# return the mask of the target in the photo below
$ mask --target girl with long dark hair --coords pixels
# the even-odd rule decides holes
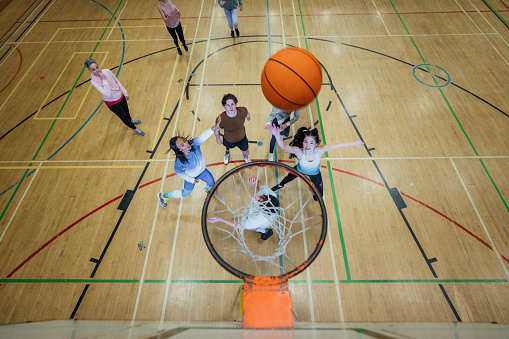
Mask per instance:
[[[279,146],[282,150],[291,153],[290,158],[296,157],[299,161],[295,167],[298,171],[308,176],[318,190],[321,196],[323,196],[323,183],[320,171],[320,160],[324,153],[338,148],[354,146],[362,146],[365,144],[360,140],[348,143],[325,145],[319,145],[320,141],[317,129],[309,129],[305,127],[300,127],[292,140],[288,146],[283,140],[279,132],[279,128],[274,125],[266,127],[276,139]],[[285,185],[295,179],[298,176],[290,173],[277,185],[272,188],[273,192],[285,187]]]
[[[214,134],[215,131],[219,129],[220,117],[215,125],[205,131],[199,136],[193,139],[183,136],[175,136],[170,139],[170,149],[175,153],[176,157],[174,168],[175,173],[184,180],[184,186],[183,190],[176,190],[166,193],[157,193],[159,203],[163,207],[167,207],[167,198],[176,198],[187,197],[192,191],[200,179],[206,183],[206,191],[208,192],[215,182],[213,176],[206,168],[205,160],[200,149],[201,144]]]

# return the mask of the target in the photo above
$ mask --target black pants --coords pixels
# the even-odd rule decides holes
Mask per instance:
[[[319,192],[321,197],[323,197],[323,183],[321,173],[319,172],[318,174],[314,175],[308,175],[309,178],[314,185],[315,185]],[[298,177],[290,172],[281,182],[280,185],[285,185]],[[296,165],[295,168],[297,168]]]
[[[177,27],[173,28],[171,28],[167,26],[167,29],[174,41],[175,46],[178,47],[179,47],[178,39],[177,38],[177,34],[183,46],[184,44],[185,46],[185,40],[181,23],[179,23]]]
[[[129,109],[127,104],[127,100],[124,96],[121,101],[111,106],[107,107],[120,118],[125,125],[132,129],[136,129],[135,125],[131,122],[132,119],[129,113]]]

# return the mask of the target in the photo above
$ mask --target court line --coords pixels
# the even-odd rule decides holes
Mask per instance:
[[[496,247],[492,238],[484,222],[468,189],[464,182],[458,169],[456,165],[451,158],[451,162],[458,176],[465,191],[478,218],[488,239],[491,244],[492,250],[495,254],[499,260],[502,267],[509,280],[509,272],[503,261],[499,252]]]
[[[341,16],[375,16],[380,14],[385,15],[395,15],[395,12],[382,12],[378,13],[372,12],[366,12],[362,13],[337,13],[315,14],[305,14],[302,16],[309,17],[323,17],[330,16],[334,17]],[[413,15],[436,14],[461,14],[462,11],[422,11],[418,12],[402,12],[399,14],[406,15]],[[99,22],[107,20],[105,19],[72,19],[70,20],[45,20],[39,22],[48,23],[54,23],[77,22]],[[132,18],[122,19],[122,21],[140,21],[161,20],[160,16],[159,18]],[[266,18],[266,15],[240,15],[239,18]],[[181,19],[198,19],[198,17],[190,16],[182,16]],[[270,15],[270,17],[275,17],[280,15],[275,13],[274,15]],[[508,10],[501,10],[498,12],[509,12],[509,8]],[[283,16],[291,17],[293,15],[285,14]],[[204,19],[211,19],[212,17],[201,17]],[[492,11],[485,10],[484,13],[489,13]],[[221,18],[221,15],[213,17],[215,18]],[[471,10],[468,12],[476,12]]]
[[[7,275],[7,278],[9,278],[20,269],[37,254],[45,248],[51,243],[85,219],[114,202],[122,198],[125,194],[121,194],[93,210],[71,224],[45,243]],[[383,187],[383,184],[379,182],[357,174],[332,167],[332,170],[335,171],[346,174],[351,175],[360,179],[365,180]],[[441,213],[438,214],[450,221],[475,238],[480,241],[480,238],[476,236],[458,223]],[[401,194],[405,196],[437,213],[437,210],[424,203],[401,192]],[[162,176],[161,178],[157,178],[144,184],[139,185],[137,189],[141,189],[162,180]],[[212,167],[224,164],[221,162],[219,163],[215,163],[207,164],[208,167]],[[166,178],[176,176],[176,173],[168,174]],[[480,242],[491,250],[492,250],[488,244],[482,241]],[[231,161],[233,163],[238,163],[245,162],[242,160]],[[509,263],[509,259],[501,255],[504,260]],[[291,161],[279,161],[281,162],[294,163]]]
[[[14,75],[5,86],[1,89],[0,88],[0,93],[4,91],[14,80],[17,76],[20,70],[23,63],[23,57],[21,51],[15,45],[9,44],[11,46],[18,52],[20,58],[20,62],[18,68],[15,73]]]
[[[501,15],[486,1],[488,0],[482,0],[486,5],[486,6],[490,8],[493,13],[498,17],[507,28],[509,28],[509,25]]]
[[[483,36],[485,39],[492,47],[506,64],[509,65],[507,61],[500,52],[486,36],[484,33]],[[481,29],[467,13],[464,14],[470,19],[470,20],[475,27],[482,33],[483,33]],[[496,30],[486,18],[481,14],[485,20],[495,31],[502,40],[507,43],[505,40]],[[459,4],[457,0],[455,0],[456,4],[463,10],[464,10],[462,6]],[[476,7],[469,1],[475,9]]]
[[[17,24],[19,20],[34,4],[37,0],[34,0],[34,2],[28,6],[26,10],[21,14],[19,18],[14,21],[14,22],[0,38],[0,40],[3,39],[4,36]],[[19,23],[19,25],[14,31],[6,40],[8,40],[16,31],[25,21],[31,14],[33,11],[32,9],[32,12],[27,15],[23,21]],[[41,0],[38,5],[34,8],[34,10],[38,7],[43,0]]]
[[[378,15],[384,26],[386,30],[388,35],[390,36],[390,33],[387,26],[386,25],[378,8],[376,5],[375,1],[373,0],[372,1]]]
[[[111,165],[107,166],[89,166],[85,165],[79,166],[45,166],[45,163],[41,163],[41,167],[37,169],[95,169],[116,169],[139,168],[143,168],[146,166],[142,165],[120,166],[115,166]],[[0,166],[0,170],[6,170],[29,169],[33,169],[33,167],[29,166],[12,166],[6,167]]]
[[[486,17],[485,15],[481,13],[477,7],[469,0],[470,4],[474,7],[486,22],[496,33],[499,37],[500,38],[504,41],[507,46],[509,46],[509,44],[504,38],[497,30],[493,25]]]
[[[111,30],[108,36],[105,41],[109,41],[109,39],[111,35],[114,31],[116,25],[118,24],[121,31],[122,32],[123,32],[122,28],[120,26],[119,21],[122,14],[126,7],[129,0],[126,0],[122,9],[120,13],[116,18],[116,19],[115,23],[111,26]],[[124,28],[126,28],[125,25]]]
[[[0,215],[0,221],[1,221],[14,197],[18,189],[23,182],[27,175],[28,170],[26,170],[16,189],[7,204],[3,211]],[[12,94],[21,83],[31,69],[48,46],[47,44],[35,60],[27,71],[22,79],[8,97],[2,106],[0,106],[0,112]],[[54,119],[52,123],[42,142],[36,152],[32,160],[35,160],[46,141],[57,120],[58,119]],[[82,71],[76,80],[66,99],[64,103],[60,109],[56,117],[58,118],[66,104],[68,99],[72,93],[77,83],[83,72],[85,67],[83,67]],[[123,0],[121,0],[115,11],[116,12],[120,6]],[[94,48],[93,51],[94,53],[97,48],[99,43],[99,41]],[[59,30],[57,30],[54,34],[52,38],[56,35]],[[110,23],[114,16],[114,12],[113,15],[110,19]],[[105,30],[101,37],[104,36]],[[96,0],[90,0],[94,2]]]
[[[358,284],[403,283],[430,283],[434,284],[439,283],[507,283],[509,280],[505,279],[392,279],[394,280],[386,279],[377,280],[361,279],[355,280],[340,280],[339,283]],[[20,279],[0,279],[0,284],[38,283],[85,283],[92,284],[96,283],[135,284],[142,282],[138,279],[78,279],[53,279],[49,278],[33,279],[28,278]],[[180,280],[171,280],[171,284],[242,284],[244,280],[201,280],[184,279]],[[311,284],[330,284],[335,283],[335,280],[312,280]],[[142,283],[165,284],[167,280],[147,279]],[[288,283],[297,283],[295,284],[309,283],[309,281],[303,280],[294,280],[290,279]]]

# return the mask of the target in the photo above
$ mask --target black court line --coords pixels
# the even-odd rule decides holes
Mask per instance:
[[[377,160],[371,160],[391,198],[399,212],[402,219],[410,233],[425,262],[432,274],[434,278],[438,278],[438,277],[431,263],[437,262],[437,258],[429,258],[423,248],[404,212],[403,211],[407,206],[396,187],[391,188],[388,184],[376,161]],[[334,93],[340,102],[359,138],[363,141],[365,140],[362,136],[353,119],[336,89],[334,88]],[[458,321],[461,321],[453,304],[444,288],[439,284],[443,294],[448,303],[449,306]],[[372,157],[371,153],[374,149],[369,147],[365,144],[365,148],[369,156]],[[322,64],[322,67],[330,81],[332,84],[332,80],[329,73],[326,68]]]

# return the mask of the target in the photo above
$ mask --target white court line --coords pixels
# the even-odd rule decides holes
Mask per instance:
[[[378,160],[430,160],[453,159],[508,159],[509,156],[443,156],[439,157],[358,157],[346,158],[348,157],[340,158],[327,158],[327,160],[363,160],[367,161]],[[0,161],[0,164],[34,163],[43,163],[47,164],[64,163],[91,163],[124,162],[165,162],[170,161],[168,162],[176,161],[173,159],[133,159],[129,160],[125,159],[113,159],[109,160],[100,159],[96,160],[42,160],[38,161],[18,160]]]
[[[385,23],[379,10],[378,9],[374,0],[372,0],[374,7],[375,5],[376,12],[377,12],[379,17],[383,24],[386,30],[388,35],[390,36],[390,33]]]
[[[172,251],[170,259],[170,265],[168,269],[168,274],[165,289],[165,293],[159,326],[160,330],[163,327],[166,308],[171,280],[171,275],[173,266],[175,249],[176,249],[176,239],[177,239],[180,221],[180,216],[184,198],[180,198],[178,217],[174,237],[174,242],[172,247]],[[198,109],[200,101],[204,74],[205,74],[206,64],[210,42],[210,37],[212,32],[212,28],[214,20],[215,4],[212,7],[212,17],[209,30],[209,37],[207,43],[207,48],[206,48],[202,74],[202,78],[200,84],[199,96],[198,96],[196,112],[194,116],[194,121],[192,135],[194,135],[195,126],[198,115]],[[186,86],[185,82],[181,94],[180,103],[172,135],[174,135],[176,130],[178,119]],[[204,3],[204,0],[202,0],[199,17],[195,32],[195,39],[197,34]],[[188,79],[189,70],[194,50],[194,43],[192,46],[190,59],[186,73],[185,79]],[[167,164],[166,166],[164,179],[166,176]],[[168,157],[169,159],[170,152],[169,151]]]
[[[505,43],[505,44],[509,46],[508,42],[503,38],[503,37],[495,28],[486,18],[484,14],[469,0],[470,3],[483,18],[490,26],[496,33]],[[482,35],[487,35],[492,34],[494,33],[485,33]]]
[[[501,257],[501,256],[495,245],[489,232],[470,194],[454,162],[451,158],[451,162],[453,166],[470,201],[481,224],[493,250],[499,260],[502,267],[505,272],[507,278],[509,281],[509,272]]]
[[[23,195],[17,205],[16,208],[13,213],[0,237],[0,244],[5,234],[9,228],[11,224],[13,219],[17,213],[17,212],[33,182],[35,178],[39,171],[38,169],[37,169],[25,191]]]
[[[316,36],[307,35],[308,38],[321,39],[327,39],[356,38],[388,38],[399,37],[408,38],[409,36],[414,37],[427,37],[470,36],[501,35],[498,33],[451,33],[449,34],[421,34],[399,35],[338,35]],[[101,42],[100,40],[68,40],[66,41],[35,41],[19,42],[19,44],[25,44],[70,43],[88,43]],[[153,38],[155,39],[128,39],[120,40],[114,39],[106,41],[108,42],[142,42],[165,41],[169,39]],[[186,39],[186,42],[191,41],[206,41],[206,38]],[[294,39],[299,38],[298,35],[287,35],[286,39]],[[263,38],[263,36],[253,36],[250,38]],[[251,36],[242,36],[246,38]],[[227,41],[227,38],[222,39]]]
[[[507,65],[509,66],[509,64],[499,51],[487,37],[486,37],[482,31],[469,15],[458,2],[457,0],[454,1],[457,3],[457,4],[468,18],[469,18],[472,23],[483,35],[485,39],[492,47]],[[505,42],[501,35],[500,38]],[[491,27],[496,31],[492,25]],[[486,20],[484,17],[484,16],[482,17]]]
[[[107,41],[109,41],[109,39],[114,30],[115,26],[117,25],[120,18],[122,14],[126,7],[129,0],[127,0],[124,4],[124,6],[121,11],[119,15],[118,15],[116,20],[113,26],[111,26],[111,30],[106,40]],[[120,25],[119,28],[120,30]],[[122,41],[124,41],[123,39]]]
[[[0,63],[0,69],[6,61],[14,52],[21,43],[37,24],[45,14],[51,7],[54,3],[55,2],[52,2],[35,22],[30,28],[23,36],[20,40],[20,41],[16,43],[15,47],[11,50],[7,57]],[[8,44],[6,43],[4,43],[4,46]],[[34,13],[35,11],[31,12]]]

